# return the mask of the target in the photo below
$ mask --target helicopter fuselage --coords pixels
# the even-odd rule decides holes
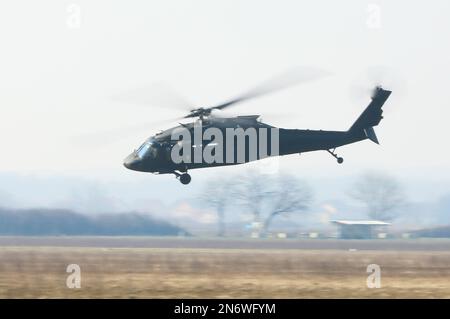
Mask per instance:
[[[346,131],[332,131],[277,128],[257,120],[258,116],[243,116],[234,118],[215,118],[202,121],[200,131],[196,131],[196,123],[184,124],[164,131],[149,138],[142,146],[148,145],[148,149],[144,153],[140,148],[132,153],[125,159],[124,164],[127,168],[138,171],[162,174],[173,173],[177,171],[184,172],[191,169],[241,164],[273,156],[279,156],[321,150],[327,150],[366,139],[363,133],[357,134]],[[174,133],[180,130],[187,130],[191,139],[183,142],[190,152],[189,156],[184,156],[181,162],[174,160],[173,152],[179,140],[174,138]],[[254,130],[255,139],[251,141],[251,134],[245,134],[243,144],[239,145],[238,136],[229,134],[237,130],[246,133],[250,130]],[[212,128],[220,130],[222,139],[218,141],[217,135],[214,139],[205,138],[207,131]],[[214,161],[208,160],[206,154],[208,147],[213,147],[216,153],[221,152],[220,156],[216,156]],[[194,161],[196,153],[201,153],[200,160]],[[226,147],[230,145],[230,138],[233,145],[231,149]],[[228,156],[231,151],[233,156]],[[253,149],[255,155],[251,155]],[[182,151],[186,152],[186,148]]]

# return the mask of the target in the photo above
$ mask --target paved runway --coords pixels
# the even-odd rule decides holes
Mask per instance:
[[[199,248],[210,249],[214,248],[225,249],[286,249],[309,250],[348,250],[352,249],[361,250],[410,251],[450,251],[450,239],[408,239],[388,240],[384,239],[376,240],[348,240],[326,239],[237,239],[227,238],[223,239],[213,238],[139,237],[86,237],[82,236],[78,237],[74,236],[69,237],[63,236],[48,237],[8,236],[0,236],[0,246],[43,246],[76,247],[135,248]]]

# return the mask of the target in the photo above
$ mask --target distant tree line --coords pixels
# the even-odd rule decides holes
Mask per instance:
[[[306,182],[291,175],[269,175],[249,170],[247,174],[227,177],[220,179],[215,178],[208,181],[199,196],[202,203],[208,205],[217,213],[218,227],[217,236],[224,236],[226,232],[225,215],[228,209],[233,208],[233,213],[244,213],[251,216],[252,230],[257,235],[267,235],[274,220],[279,218],[307,212],[312,202],[313,196],[313,191]],[[106,236],[147,235],[156,235],[161,236],[170,235],[187,234],[186,230],[165,221],[156,219],[148,215],[132,212],[117,214],[106,214],[90,216],[69,210],[61,209],[25,209],[17,210],[0,208],[0,235],[102,235]],[[398,212],[397,208],[404,204],[405,198],[402,188],[395,178],[385,174],[372,172],[360,176],[353,185],[349,193],[350,197],[366,207],[366,212],[369,218],[386,221],[396,219]]]
[[[450,238],[450,226],[441,226],[439,227],[430,228],[414,231],[410,234],[414,237],[425,238]]]
[[[147,235],[156,235],[160,236],[171,235],[177,235],[181,233],[186,233],[183,229],[167,222],[155,219],[147,215],[132,212],[128,213],[106,214],[91,216],[84,215],[73,211],[61,209],[28,209],[16,210],[0,208],[0,235],[26,235],[30,236],[49,235],[102,235],[106,236]]]

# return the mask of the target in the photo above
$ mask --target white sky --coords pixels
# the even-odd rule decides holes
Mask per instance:
[[[388,67],[383,84],[394,91],[385,108],[385,118],[376,130],[381,146],[366,141],[337,150],[346,160],[341,168],[325,151],[280,159],[283,169],[326,177],[350,175],[359,170],[378,168],[406,177],[449,178],[450,156],[448,145],[450,50],[450,18],[450,1],[308,1],[171,1],[30,1],[19,0],[0,3],[0,141],[2,148],[0,170],[11,172],[48,172],[88,176],[93,173],[128,178],[140,173],[126,171],[122,166],[122,159],[144,139],[163,127],[151,127],[128,138],[98,148],[73,142],[73,137],[88,132],[115,130],[150,121],[164,120],[184,113],[115,102],[111,97],[126,91],[160,82],[167,83],[198,106],[220,102],[290,67],[301,65],[318,67],[334,73],[330,77],[240,105],[232,110],[240,113],[261,114],[267,122],[287,127],[319,129],[347,129],[369,102],[368,97],[352,95],[354,85],[368,87],[371,83],[364,74],[372,66]],[[68,27],[73,10],[72,3],[80,7],[80,28]],[[372,28],[374,10],[370,3],[380,7],[380,28]],[[285,113],[286,119],[272,118],[266,114]],[[192,175],[215,174],[212,169]]]

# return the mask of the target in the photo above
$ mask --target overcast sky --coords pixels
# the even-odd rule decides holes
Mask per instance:
[[[165,126],[150,125],[147,129],[105,145],[81,142],[73,137],[94,132],[126,132],[128,127],[183,115],[180,109],[155,108],[119,101],[113,97],[143,87],[155,88],[155,83],[164,83],[177,91],[194,105],[203,106],[219,102],[243,91],[281,71],[297,66],[317,67],[329,71],[331,76],[237,106],[232,110],[241,114],[262,114],[264,120],[281,127],[346,130],[369,102],[369,96],[357,88],[368,88],[378,81],[393,92],[385,107],[385,118],[376,129],[381,146],[366,141],[338,149],[338,154],[346,159],[341,167],[325,152],[289,156],[280,160],[281,169],[315,177],[346,176],[368,169],[384,170],[403,178],[428,178],[431,182],[450,178],[450,152],[448,145],[450,54],[450,1],[307,1],[160,1],[30,1],[19,0],[0,3],[0,137],[2,148],[0,171],[48,174],[69,174],[82,177],[103,176],[121,179],[148,178],[156,183],[169,181],[168,177],[148,176],[125,170],[122,159],[146,138]],[[193,179],[234,171],[242,167],[192,171]]]

